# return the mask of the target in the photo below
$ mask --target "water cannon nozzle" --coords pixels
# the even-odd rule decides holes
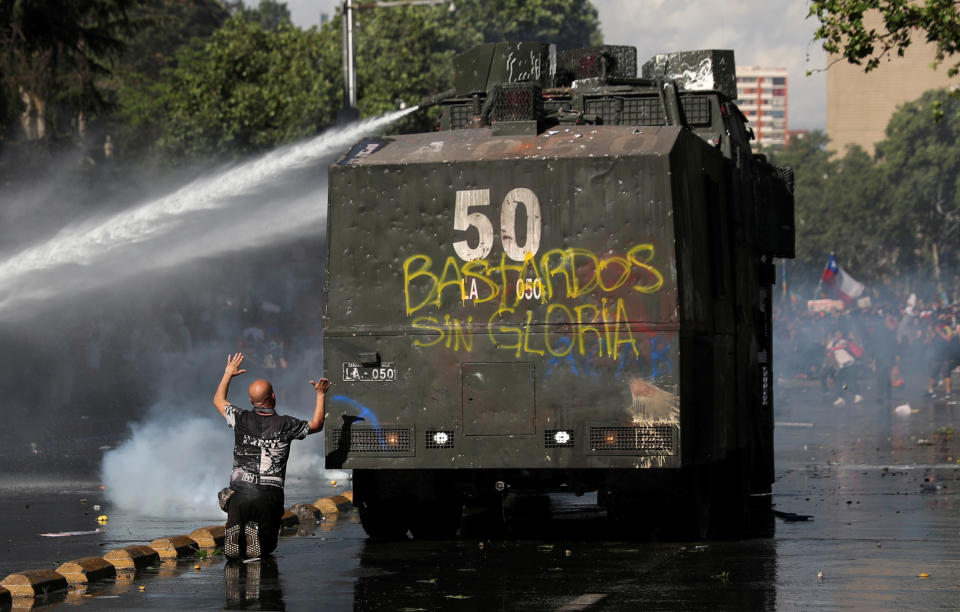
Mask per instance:
[[[419,101],[416,106],[421,109],[437,105],[441,103],[445,100],[454,97],[456,94],[456,89],[450,89],[433,96],[426,97]]]

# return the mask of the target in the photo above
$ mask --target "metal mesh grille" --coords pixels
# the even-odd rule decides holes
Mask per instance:
[[[656,454],[675,455],[676,437],[677,430],[675,425],[648,425],[633,427],[590,427],[589,432],[590,451],[600,453]]]
[[[528,83],[512,83],[499,86],[493,93],[494,98],[491,110],[491,121],[517,121],[536,120],[542,115],[543,107],[542,91],[539,85]]]
[[[411,451],[411,430],[403,428],[363,429],[350,428],[349,433],[349,452],[354,453],[403,453]],[[333,431],[333,450],[339,449],[343,433],[342,429],[338,428]]]
[[[664,126],[666,123],[659,97],[653,96],[645,97],[609,98],[602,98],[585,101],[584,109],[586,114],[600,115],[605,125]]]
[[[641,450],[652,452],[673,452],[674,438],[673,434],[675,430],[674,426],[655,425],[651,426],[641,427],[636,429],[636,447]]]
[[[584,102],[584,110],[585,114],[599,116],[605,125],[615,125],[620,123],[619,118],[620,105],[618,100],[607,98],[602,99],[588,100]]]
[[[429,430],[425,432],[425,447],[428,449],[449,449],[454,448],[454,432],[450,430]]]
[[[575,434],[574,430],[565,430],[553,429],[544,431],[544,444],[545,448],[564,448],[573,447],[575,443]],[[556,435],[560,432],[567,434],[565,435]]]
[[[680,99],[684,114],[688,123],[692,126],[698,127],[709,126],[711,123],[711,104],[708,98],[701,96],[689,96],[684,96]]]
[[[470,117],[470,103],[464,103],[466,104],[451,105],[447,107],[450,113],[451,129],[464,129],[467,127]]]
[[[665,118],[659,97],[633,97],[624,100],[621,123],[628,125],[657,126],[665,125]]]

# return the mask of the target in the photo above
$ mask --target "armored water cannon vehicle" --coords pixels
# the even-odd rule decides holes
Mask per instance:
[[[637,73],[635,49],[613,46],[567,51],[539,43],[488,43],[455,58],[455,89],[434,99],[443,109],[436,132],[364,139],[329,167],[328,246],[324,308],[326,371],[339,384],[328,402],[327,467],[353,469],[355,502],[367,533],[374,537],[448,537],[456,533],[464,502],[494,505],[512,491],[595,491],[611,517],[650,526],[669,523],[706,536],[718,525],[743,525],[748,495],[768,491],[773,479],[772,309],[773,258],[794,256],[792,175],[751,154],[746,121],[736,106],[733,54],[728,51],[699,51],[656,56]]]

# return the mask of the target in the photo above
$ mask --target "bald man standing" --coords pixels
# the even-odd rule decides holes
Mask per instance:
[[[240,352],[228,357],[225,370],[216,392],[213,402],[235,433],[234,458],[230,487],[234,492],[228,500],[224,553],[230,559],[254,559],[271,552],[276,548],[284,506],[283,486],[291,441],[321,431],[325,418],[325,395],[332,383],[325,378],[310,382],[317,392],[313,418],[307,421],[277,414],[275,409],[276,399],[271,383],[262,379],[254,381],[248,389],[252,410],[243,410],[228,402],[227,395],[231,379],[247,371],[240,368],[244,357]]]

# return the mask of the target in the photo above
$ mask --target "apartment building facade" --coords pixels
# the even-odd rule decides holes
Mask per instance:
[[[788,81],[786,68],[770,68],[758,66],[737,66],[737,85],[738,97],[737,104],[748,120],[758,144],[764,147],[784,147],[788,141]]]

